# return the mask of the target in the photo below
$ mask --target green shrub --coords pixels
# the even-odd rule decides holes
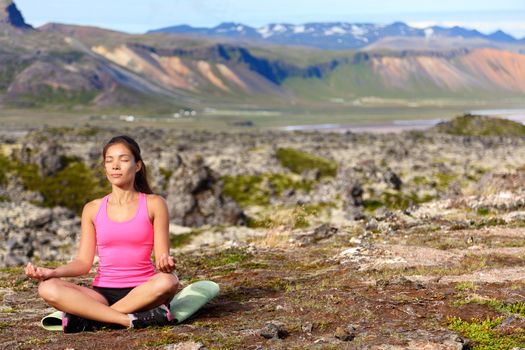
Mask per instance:
[[[321,177],[325,177],[329,176],[334,177],[337,171],[337,165],[333,162],[324,158],[320,157],[298,150],[291,148],[279,148],[276,153],[277,158],[283,166],[295,173],[301,174],[305,171],[312,170],[318,170]]]

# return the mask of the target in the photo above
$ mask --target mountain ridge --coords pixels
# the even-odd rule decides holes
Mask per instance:
[[[413,37],[382,37],[374,24],[329,26],[318,24],[318,28],[337,38],[345,29],[369,44],[358,50],[321,50],[317,48],[262,42],[256,40],[246,41],[230,38],[161,33],[131,34],[95,27],[50,23],[31,30],[12,28],[0,34],[0,100],[2,105],[26,108],[76,108],[133,110],[142,109],[166,114],[181,108],[205,109],[209,106],[249,104],[258,108],[332,108],[335,100],[348,104],[359,104],[363,101],[387,99],[481,99],[522,98],[525,94],[525,56],[513,50],[505,51],[493,46],[489,38],[476,38],[479,32],[456,28],[436,28],[436,33],[423,33],[400,22],[381,27],[384,33],[409,34]],[[277,32],[301,35],[316,28],[274,26],[258,31],[233,23],[225,23],[219,29],[224,33],[234,30],[252,36]],[[451,32],[475,37],[470,39],[444,39],[440,36]],[[502,41],[508,39],[502,31],[492,35]],[[17,6],[11,1],[3,1],[8,6]],[[367,39],[366,33],[375,35],[373,40]]]
[[[19,10],[13,0],[2,0],[0,3],[0,26],[6,26],[9,28],[13,28],[25,30],[33,29],[33,27],[25,22],[21,12]]]
[[[234,22],[223,22],[215,27],[207,28],[201,27],[197,28],[187,25],[179,25],[151,30],[146,33],[172,33],[187,34],[209,37],[221,37],[234,38],[240,40],[253,40],[276,44],[308,46],[323,49],[334,49],[338,50],[363,48],[378,41],[385,37],[398,36],[416,38],[429,38],[433,37],[448,38],[483,39],[496,43],[513,44],[525,44],[525,38],[518,39],[500,30],[487,35],[475,30],[466,29],[458,26],[452,27],[433,26],[425,28],[418,28],[412,27],[402,22],[396,22],[386,25],[381,25],[370,23],[329,22],[315,22],[296,25],[285,23],[273,23],[257,28]]]

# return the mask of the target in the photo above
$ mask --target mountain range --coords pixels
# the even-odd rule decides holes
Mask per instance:
[[[0,104],[5,107],[28,108],[53,108],[62,110],[141,111],[168,113],[181,108],[202,109],[211,106],[248,106],[305,108],[341,105],[360,105],[385,100],[455,99],[498,100],[509,98],[522,99],[525,94],[525,60],[523,39],[519,40],[499,32],[488,36],[460,28],[434,28],[419,30],[398,22],[388,26],[346,24],[322,24],[298,26],[276,25],[268,26],[266,30],[226,24],[221,25],[222,35],[216,27],[210,32],[183,27],[176,33],[159,31],[136,35],[92,27],[51,23],[35,28],[26,23],[12,0],[0,0]],[[352,49],[322,50],[314,46],[323,41],[335,45],[337,38],[356,46]],[[314,33],[325,33],[315,39]]]
[[[279,23],[270,24],[259,28],[255,28],[239,23],[223,23],[213,28],[196,28],[186,25],[181,25],[153,30],[149,33],[168,33],[189,34],[198,36],[228,38],[245,41],[283,45],[293,45],[317,48],[327,50],[360,49],[389,37],[417,38],[446,40],[451,38],[474,39],[501,44],[525,44],[525,37],[520,40],[499,30],[491,34],[486,35],[476,30],[471,30],[456,26],[451,28],[436,26],[421,29],[412,27],[402,22],[397,22],[387,25],[380,25],[368,23],[344,23],[340,22],[328,23],[310,23],[298,25]]]

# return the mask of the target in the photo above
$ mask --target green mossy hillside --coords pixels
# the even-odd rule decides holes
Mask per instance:
[[[96,90],[91,89],[71,90],[67,90],[63,88],[53,88],[49,86],[41,86],[37,92],[24,94],[18,97],[16,101],[12,103],[16,106],[19,106],[35,108],[39,108],[54,105],[59,105],[70,108],[80,105],[87,105],[101,92]]]
[[[434,129],[438,132],[462,136],[514,136],[516,137],[525,136],[525,125],[510,120],[469,114],[467,114],[454,118],[453,120],[438,124]]]

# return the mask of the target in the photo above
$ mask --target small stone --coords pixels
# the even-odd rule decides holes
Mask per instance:
[[[166,350],[207,350],[207,349],[202,343],[198,342],[188,341],[189,342],[185,342],[179,343],[166,345],[164,348]]]
[[[353,244],[360,245],[362,242],[362,240],[356,237],[351,237],[353,238],[350,238],[349,242]]]
[[[365,225],[365,229],[369,231],[373,231],[377,229],[378,227],[378,221],[373,218],[372,217]]]
[[[342,341],[351,341],[356,337],[357,333],[356,327],[352,325],[348,325],[345,327],[337,327],[335,333],[334,337]]]
[[[441,343],[447,346],[447,349],[455,350],[470,349],[471,344],[469,340],[464,339],[456,334],[453,334],[443,339]]]
[[[268,322],[262,330],[261,328],[260,335],[263,337],[267,339],[278,338],[276,339],[281,339],[285,338],[288,334],[288,333],[284,328],[282,324],[272,321],[273,322]]]
[[[306,322],[301,325],[301,327],[302,331],[306,333],[311,333],[313,329],[313,324],[310,322]]]

